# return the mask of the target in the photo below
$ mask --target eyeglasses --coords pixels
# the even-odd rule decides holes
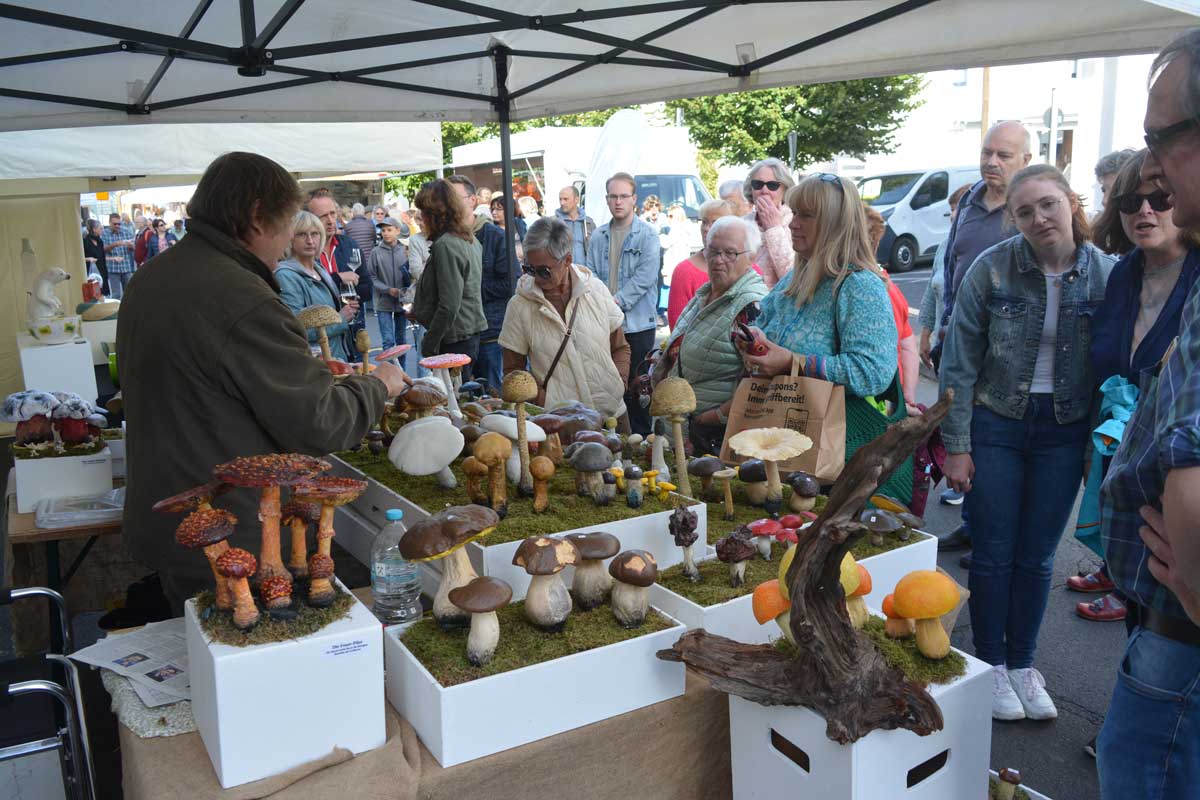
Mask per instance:
[[[628,201],[636,196],[633,194],[613,194],[611,193],[606,195],[607,199],[611,201]]]
[[[1048,217],[1055,213],[1059,205],[1067,199],[1064,197],[1056,198],[1045,198],[1039,201],[1033,206],[1023,206],[1017,209],[1013,213],[1013,217],[1020,223],[1026,223],[1030,222],[1034,219],[1035,213],[1040,214],[1044,218]]]
[[[522,270],[523,274],[530,275],[546,280],[552,277],[552,270],[546,267],[534,266],[527,263],[522,263]]]
[[[783,186],[782,182],[773,180],[771,181],[751,180],[751,188],[756,191],[764,188],[764,187],[772,191],[777,191]]]
[[[1165,212],[1172,208],[1165,191],[1157,190],[1147,194],[1141,194],[1133,192],[1125,193],[1117,196],[1112,200],[1120,212],[1130,215],[1138,213],[1141,209],[1144,202],[1148,202],[1152,210],[1156,212]]]
[[[705,258],[710,261],[734,261],[740,256],[749,252],[748,250],[741,251],[710,248],[706,248],[704,251]]]
[[[1189,118],[1159,129],[1145,132],[1144,139],[1147,149],[1158,159],[1163,147],[1171,140],[1181,134],[1200,127],[1200,120]]]

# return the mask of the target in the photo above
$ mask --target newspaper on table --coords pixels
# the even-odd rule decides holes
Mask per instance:
[[[71,657],[80,662],[107,669],[130,679],[140,698],[151,707],[190,698],[190,679],[188,669],[187,645],[183,618],[178,618],[149,624],[132,632],[109,636],[93,645],[73,653]]]

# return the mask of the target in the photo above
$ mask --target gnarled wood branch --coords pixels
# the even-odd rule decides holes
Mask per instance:
[[[949,410],[952,394],[948,393],[922,416],[907,418],[855,453],[834,486],[824,511],[800,540],[787,576],[791,600],[790,626],[797,646],[797,656],[786,655],[770,645],[747,645],[700,630],[685,634],[671,649],[658,652],[659,659],[683,662],[706,676],[717,689],[766,705],[804,705],[826,718],[828,738],[843,744],[858,740],[873,730],[903,728],[924,736],[943,727],[941,711],[924,687],[909,680],[888,664],[868,638],[850,624],[839,579],[841,559],[866,530],[855,519],[877,488],[939,424]]]

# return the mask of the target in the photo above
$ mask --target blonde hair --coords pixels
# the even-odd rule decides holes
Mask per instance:
[[[785,294],[795,299],[797,309],[811,302],[823,280],[829,276],[835,279],[834,289],[855,269],[869,271],[883,279],[883,274],[877,263],[868,235],[866,218],[859,195],[853,183],[847,179],[826,174],[816,174],[807,177],[788,191],[785,200],[794,215],[808,214],[815,217],[816,227],[812,255],[805,261],[797,254]]]
[[[668,213],[668,219],[674,222],[687,222],[687,214],[681,205],[672,205]]]
[[[306,210],[301,210],[295,215],[292,225],[292,233],[293,239],[296,234],[311,231],[317,231],[320,235],[320,243],[317,249],[318,254],[324,251],[326,241],[325,226],[317,216]],[[284,258],[293,258],[292,246],[289,242]]]

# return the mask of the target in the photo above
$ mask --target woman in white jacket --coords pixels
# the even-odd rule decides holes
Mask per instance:
[[[753,260],[761,269],[763,279],[768,289],[780,281],[792,267],[795,259],[789,227],[792,215],[790,207],[784,203],[784,195],[795,183],[786,165],[778,158],[767,158],[752,165],[744,183],[743,194],[754,209],[744,218],[759,226],[762,242]]]
[[[498,342],[503,350],[503,372],[528,368],[538,382],[539,393],[534,403],[549,407],[574,400],[620,420],[626,412],[623,397],[630,367],[630,348],[622,329],[624,316],[604,284],[585,267],[572,264],[573,239],[569,228],[557,218],[539,218],[529,226],[524,242],[526,255],[516,293],[508,304]]]

